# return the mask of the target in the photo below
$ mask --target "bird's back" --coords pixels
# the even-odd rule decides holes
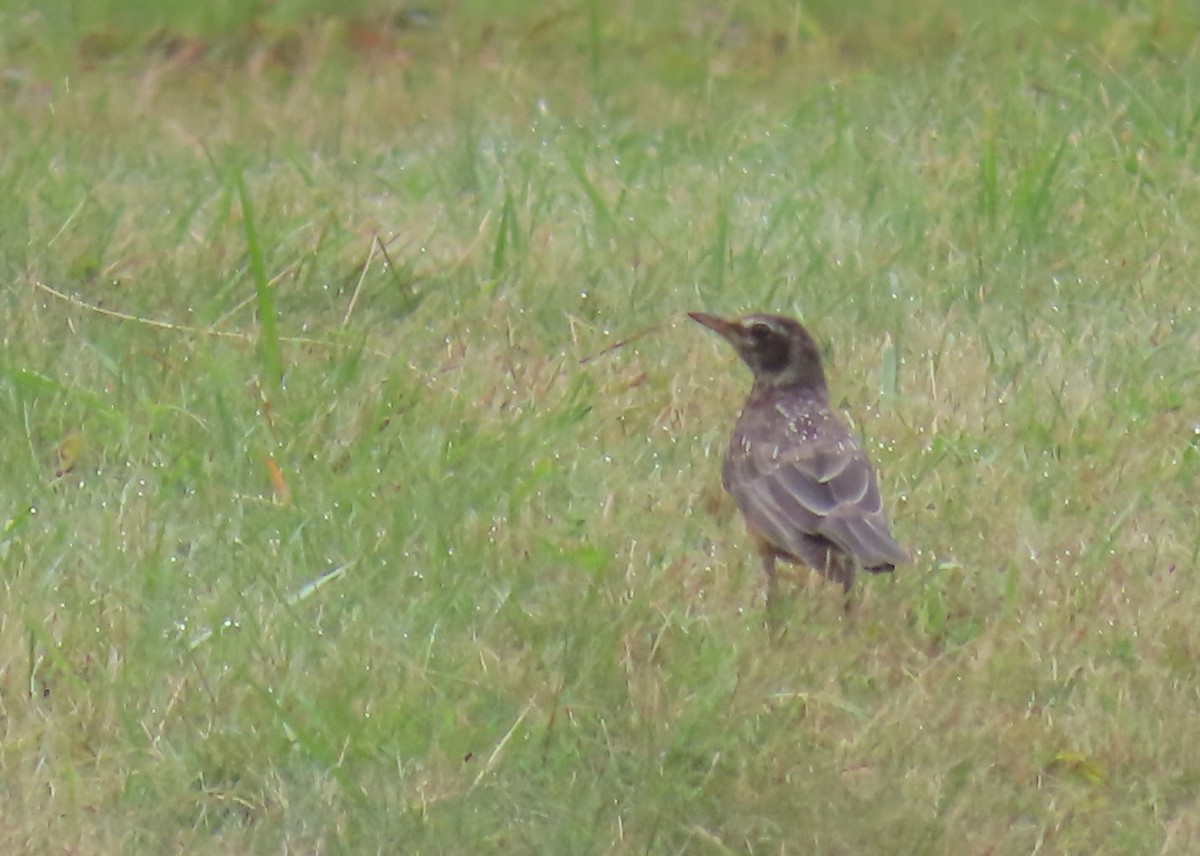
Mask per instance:
[[[873,468],[859,443],[822,397],[802,389],[776,388],[754,390],[735,426],[722,470],[722,482],[753,529],[776,550],[799,558],[810,553],[813,539],[824,539],[849,556],[858,567],[889,571],[892,565],[908,561],[908,556],[890,534]]]

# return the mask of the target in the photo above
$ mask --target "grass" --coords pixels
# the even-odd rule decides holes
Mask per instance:
[[[1103,853],[1189,854],[1200,840],[1200,762],[1191,748],[1200,683],[1198,320],[1196,21],[1174,3],[1079,3],[1054,11],[929,2],[794,5],[758,0],[679,11],[674,5],[513,3],[437,7],[211,6],[211,15],[99,2],[79,17],[12,5],[0,15],[7,86],[0,97],[0,267],[8,322],[0,339],[0,521],[0,848],[6,852]],[[916,558],[893,579],[867,579],[857,612],[843,617],[837,589],[801,572],[777,633],[767,630],[761,574],[719,480],[720,454],[749,379],[732,354],[682,315],[687,310],[790,312],[805,318],[826,348],[834,394],[869,441],[898,534]]]

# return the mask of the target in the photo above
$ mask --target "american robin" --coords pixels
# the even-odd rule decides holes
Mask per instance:
[[[840,583],[848,596],[858,567],[877,573],[887,573],[910,558],[890,534],[874,471],[865,451],[830,405],[826,380],[816,342],[804,327],[790,318],[756,313],[735,321],[693,311],[691,318],[726,338],[753,372],[754,385],[732,433],[722,469],[722,484],[738,506],[759,549],[771,590],[776,586],[775,565],[777,559],[806,564],[829,579]]]

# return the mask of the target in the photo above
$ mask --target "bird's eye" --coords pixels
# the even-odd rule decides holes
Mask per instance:
[[[764,341],[772,335],[772,330],[768,325],[761,323],[753,323],[750,328],[750,332],[753,338],[760,342]]]

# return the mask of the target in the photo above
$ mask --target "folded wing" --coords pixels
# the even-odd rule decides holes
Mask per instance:
[[[908,556],[889,532],[873,468],[857,441],[827,408],[816,405],[787,422],[791,433],[781,435],[777,424],[770,430],[755,430],[755,425],[742,425],[740,440],[731,444],[723,469],[723,482],[749,523],[775,546],[796,556],[804,556],[804,537],[823,536],[849,554],[857,565],[867,568],[878,568],[908,561]]]

